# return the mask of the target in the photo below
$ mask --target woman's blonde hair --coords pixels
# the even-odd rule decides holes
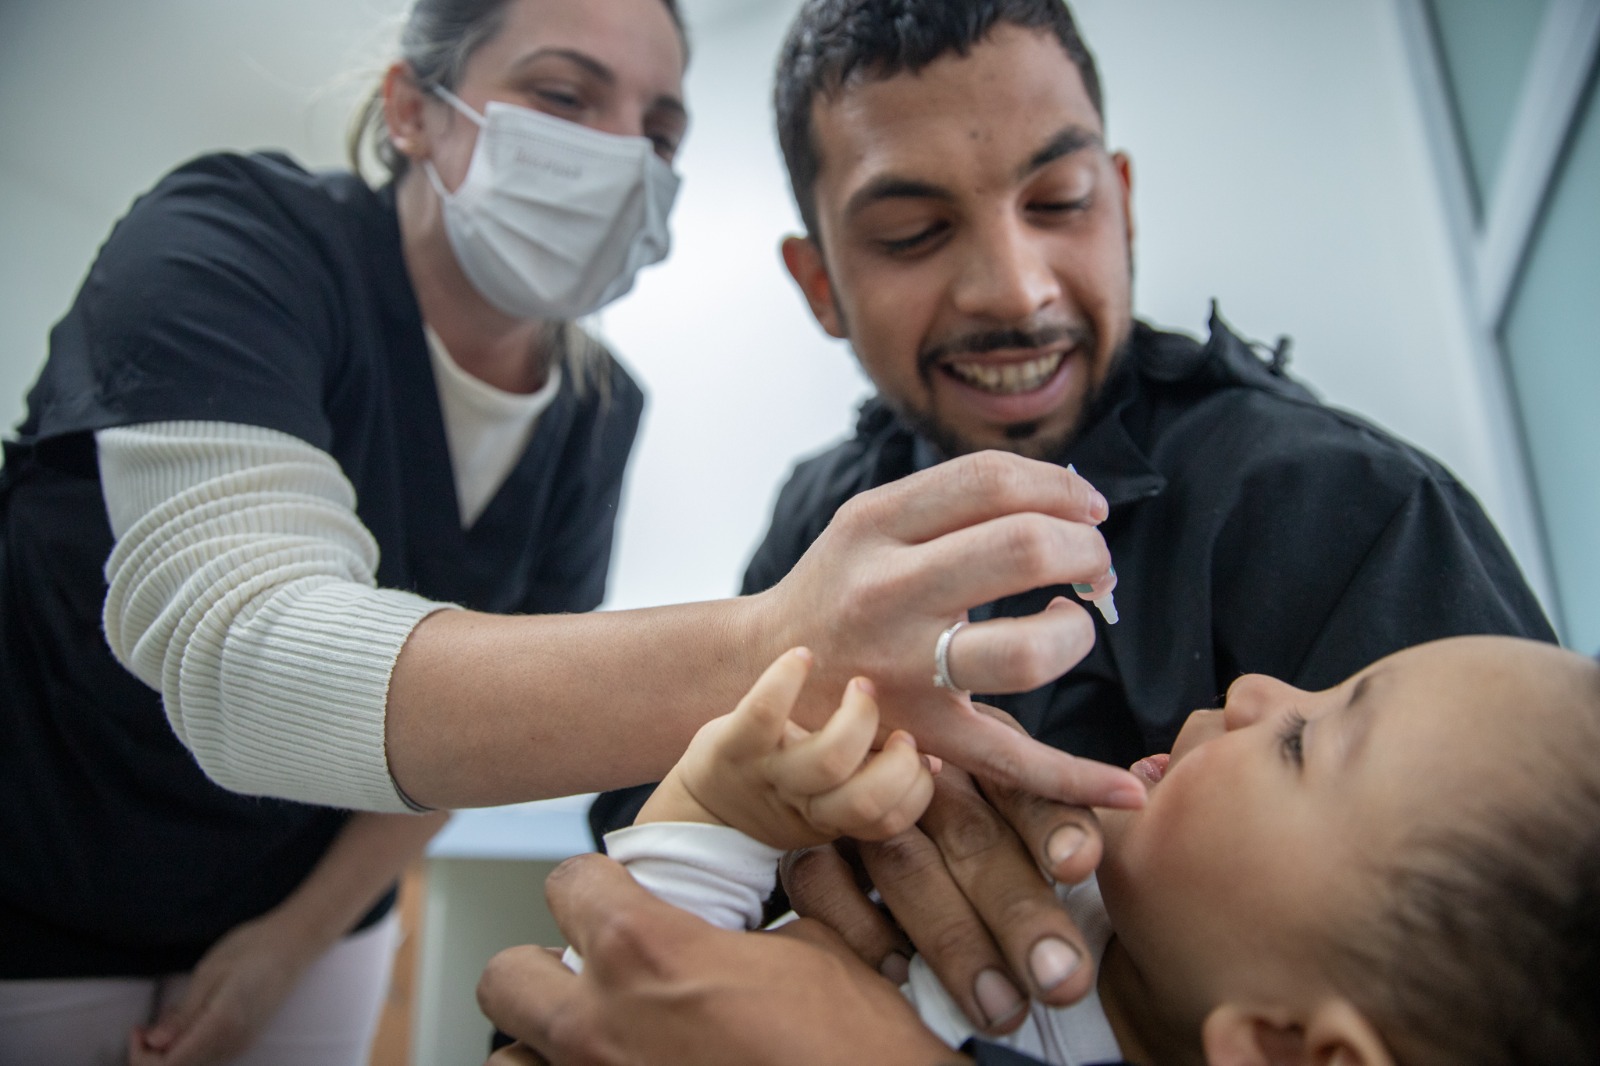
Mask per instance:
[[[415,0],[403,23],[397,52],[419,87],[425,91],[440,87],[455,90],[472,55],[500,32],[510,0]],[[397,178],[406,171],[408,161],[391,143],[384,115],[382,81],[380,77],[353,117],[346,144],[349,161],[356,174],[365,174],[368,150],[385,170],[387,179]],[[687,39],[676,0],[664,0],[687,54]]]

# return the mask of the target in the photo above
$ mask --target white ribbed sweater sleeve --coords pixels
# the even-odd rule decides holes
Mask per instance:
[[[212,779],[230,790],[355,809],[398,811],[412,809],[389,775],[385,749],[384,719],[390,676],[403,644],[422,617],[448,606],[402,591],[375,588],[378,544],[355,514],[355,491],[332,456],[295,437],[259,427],[214,422],[166,422],[102,430],[96,436],[103,491],[116,544],[104,570],[109,586],[103,617],[108,641],[119,662],[162,694],[170,725]]]

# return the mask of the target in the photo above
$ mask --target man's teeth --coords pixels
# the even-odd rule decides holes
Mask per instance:
[[[950,371],[967,384],[994,394],[1007,395],[1029,392],[1041,387],[1053,376],[1066,355],[1058,352],[1020,363],[992,364],[955,362],[947,364]]]

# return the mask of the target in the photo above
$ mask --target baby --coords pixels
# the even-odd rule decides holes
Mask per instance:
[[[1140,812],[1101,811],[1106,850],[1097,882],[1057,889],[1098,956],[1097,988],[1071,1009],[1038,1006],[1005,1043],[1051,1063],[1154,1062],[1380,1064],[1593,1063],[1600,1060],[1600,664],[1551,646],[1505,638],[1469,637],[1436,642],[1392,655],[1326,692],[1306,692],[1258,675],[1238,679],[1220,710],[1194,712],[1168,755],[1136,766],[1152,787]],[[929,802],[933,777],[910,736],[896,732],[873,752],[878,718],[870,683],[857,678],[823,729],[811,734],[788,720],[812,660],[801,648],[779,657],[731,714],[705,725],[631,827],[608,836],[608,849],[652,892],[725,928],[757,923],[781,852],[842,836],[885,838],[914,823]],[[931,1028],[954,1047],[973,1032],[925,966],[915,959],[905,991]]]

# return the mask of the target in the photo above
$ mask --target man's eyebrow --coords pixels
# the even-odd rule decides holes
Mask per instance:
[[[844,211],[847,217],[854,215],[876,203],[894,199],[929,199],[948,200],[952,198],[948,191],[931,183],[896,177],[892,175],[884,175],[863,186],[850,196],[845,205]]]
[[[928,182],[888,175],[883,175],[864,185],[850,196],[843,208],[847,218],[878,202],[895,199],[932,199],[949,201],[952,197],[948,190]],[[1016,176],[1019,181],[1036,171],[1063,157],[1088,148],[1099,147],[1103,144],[1100,134],[1087,127],[1073,124],[1059,131],[1019,168]]]
[[[1087,148],[1098,148],[1104,145],[1100,135],[1090,128],[1074,124],[1061,130],[1029,159],[1018,171],[1016,178],[1020,180],[1062,158]]]

